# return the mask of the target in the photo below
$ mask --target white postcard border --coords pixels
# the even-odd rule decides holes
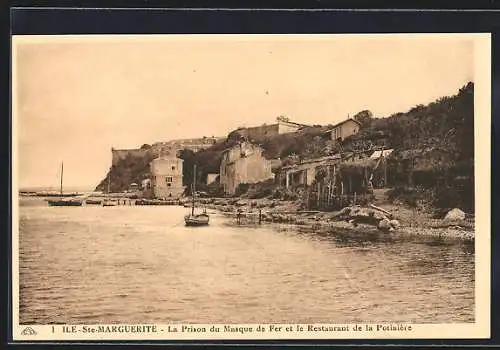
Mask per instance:
[[[258,324],[248,325],[226,325],[235,328],[248,328],[252,331],[240,332],[213,331],[213,327],[224,329],[224,325],[201,324],[197,325],[190,324],[150,325],[130,325],[127,333],[123,324],[119,331],[118,325],[19,325],[19,254],[18,169],[17,124],[18,106],[16,102],[17,77],[16,64],[16,49],[19,44],[30,42],[71,40],[90,41],[126,40],[131,41],[158,40],[187,40],[199,38],[200,35],[95,35],[35,36],[12,36],[12,199],[12,319],[13,341],[88,340],[215,340],[318,339],[447,339],[490,338],[490,231],[490,213],[491,95],[491,33],[474,33],[426,34],[370,34],[244,35],[237,35],[239,40],[256,40],[267,39],[294,40],[297,36],[315,40],[327,40],[333,36],[349,39],[372,37],[416,37],[442,39],[456,38],[471,39],[475,44],[474,75],[475,93],[475,179],[476,227],[475,250],[475,323],[465,324],[392,324],[392,327],[406,327],[405,330],[376,330],[377,323],[365,323],[337,325],[311,324],[312,327],[348,327],[349,331],[334,331],[308,330],[308,325],[291,324],[285,325]],[[203,35],[204,39],[214,37],[220,40],[234,40],[235,35]],[[205,332],[178,331],[183,327],[207,328]],[[142,330],[156,328],[156,332],[134,332],[131,327]],[[391,323],[380,323],[386,327],[390,327]],[[169,328],[178,328],[177,332],[169,331]],[[368,325],[375,329],[370,332]],[[86,331],[97,328],[96,332]],[[354,330],[358,325],[361,330]],[[259,326],[265,330],[260,332]]]

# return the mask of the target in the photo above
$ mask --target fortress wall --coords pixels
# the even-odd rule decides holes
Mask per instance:
[[[216,137],[207,137],[205,138],[181,139],[154,143],[150,149],[116,149],[112,148],[112,165],[117,165],[120,160],[125,159],[128,155],[141,157],[146,155],[148,152],[152,152],[156,157],[160,156],[160,150],[163,155],[169,153],[175,153],[183,149],[190,149],[196,152],[200,150],[208,148],[217,142],[226,138]]]
[[[261,141],[268,137],[272,137],[279,134],[279,128],[278,124],[273,124],[271,125],[264,125],[255,127],[251,127],[238,130],[241,135],[251,140]]]

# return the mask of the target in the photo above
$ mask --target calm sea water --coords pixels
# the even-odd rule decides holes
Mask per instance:
[[[350,239],[301,233],[292,227],[285,229],[276,226],[236,227],[231,219],[212,214],[210,227],[189,228],[182,225],[186,208],[167,206],[116,206],[50,207],[38,199],[20,199],[20,323],[25,324],[135,323],[140,322],[163,323],[317,323],[389,321],[414,322],[474,322],[474,254],[471,246],[456,244],[428,244],[383,236],[360,239]]]

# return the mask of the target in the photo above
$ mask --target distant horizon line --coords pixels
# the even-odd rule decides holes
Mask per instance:
[[[59,186],[51,185],[36,185],[32,186],[18,186],[17,190],[20,191],[55,191],[59,192],[60,191],[60,187]],[[70,185],[68,186],[64,186],[63,191],[64,192],[69,192],[77,190],[93,190],[98,186],[86,185]]]

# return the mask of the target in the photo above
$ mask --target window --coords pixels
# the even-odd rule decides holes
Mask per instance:
[[[173,166],[170,168],[174,171],[175,170],[175,166]]]
[[[167,176],[166,179],[166,183],[172,183],[173,181],[173,177],[171,176]]]

